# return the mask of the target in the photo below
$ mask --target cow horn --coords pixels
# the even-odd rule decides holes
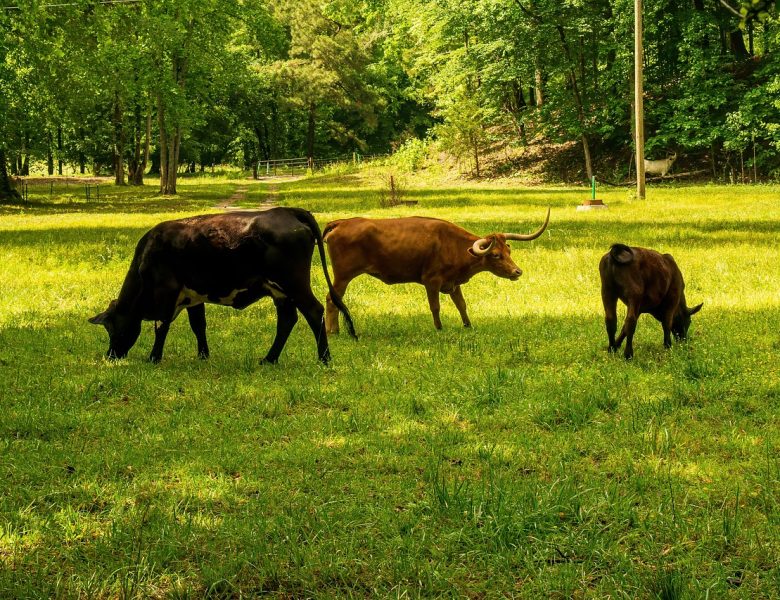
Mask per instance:
[[[529,234],[525,234],[505,233],[504,235],[507,240],[530,241],[535,239],[542,235],[546,228],[549,222],[550,214],[550,209],[548,206],[548,210],[545,222],[536,232]]]
[[[495,237],[489,240],[486,238],[481,238],[473,243],[472,250],[473,254],[477,256],[482,256],[488,253],[492,248],[495,243]],[[488,246],[483,246],[486,242]]]

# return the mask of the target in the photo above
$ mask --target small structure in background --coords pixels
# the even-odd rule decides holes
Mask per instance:
[[[578,211],[584,210],[597,209],[607,208],[607,204],[606,206],[601,199],[596,199],[596,186],[595,175],[591,179],[591,198],[584,200],[582,204],[577,206]]]
[[[89,184],[85,184],[84,186],[85,194],[85,198],[87,202],[91,201],[92,197],[92,189],[94,188],[97,201],[100,201],[100,188],[99,184],[95,184],[94,186]]]

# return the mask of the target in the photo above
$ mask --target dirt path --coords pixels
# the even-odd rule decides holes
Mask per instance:
[[[222,210],[240,210],[241,207],[234,205],[237,203],[246,199],[248,188],[246,187],[238,187],[231,197],[219,203],[216,207]]]
[[[213,208],[227,211],[247,209],[267,209],[277,205],[279,194],[279,183],[298,180],[304,177],[298,177],[281,176],[277,177],[263,177],[259,179],[267,184],[265,191],[266,193],[262,201],[256,205],[251,207],[243,207],[235,205],[247,199],[248,186],[239,186],[230,198],[222,201]]]

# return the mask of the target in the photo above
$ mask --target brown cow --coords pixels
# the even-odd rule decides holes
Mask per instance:
[[[488,271],[500,277],[517,280],[522,272],[510,257],[510,250],[507,240],[532,240],[541,236],[548,224],[550,213],[549,208],[544,224],[533,234],[494,233],[484,237],[479,237],[452,223],[434,218],[416,217],[385,219],[352,218],[328,223],[323,231],[334,273],[333,288],[339,296],[343,296],[350,281],[361,274],[368,274],[388,284],[407,283],[419,283],[425,286],[435,327],[441,330],[439,293],[449,294],[455,304],[466,327],[471,325],[460,286],[480,272]],[[328,294],[326,309],[326,328],[329,333],[339,333],[338,310]]]
[[[703,303],[688,309],[684,292],[685,284],[679,268],[670,254],[662,254],[650,249],[614,244],[601,259],[599,266],[606,327],[609,340],[609,352],[617,352],[625,338],[627,344],[623,355],[629,360],[633,355],[633,338],[639,314],[649,313],[663,324],[664,347],[671,348],[671,333],[679,340],[686,339],[692,316],[701,310]],[[627,313],[621,333],[616,340],[617,317],[616,308],[618,298],[627,306]]]

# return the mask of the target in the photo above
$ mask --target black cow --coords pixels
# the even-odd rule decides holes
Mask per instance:
[[[148,360],[159,363],[169,326],[183,308],[187,309],[190,325],[197,339],[199,357],[208,358],[209,351],[206,339],[205,302],[243,309],[263,297],[271,296],[278,312],[276,337],[263,362],[276,363],[288,337],[298,318],[296,310],[302,313],[315,335],[319,360],[326,364],[330,357],[323,316],[324,308],[313,294],[310,283],[311,261],[316,241],[330,295],[338,299],[337,306],[344,315],[353,338],[354,328],[348,311],[334,290],[328,273],[321,232],[311,213],[302,209],[280,207],[258,212],[250,211],[198,216],[160,223],[144,235],[139,242],[118,298],[110,303],[107,310],[88,320],[92,323],[104,325],[109,335],[108,358],[123,358],[137,341],[143,320],[155,321],[155,342]]]

